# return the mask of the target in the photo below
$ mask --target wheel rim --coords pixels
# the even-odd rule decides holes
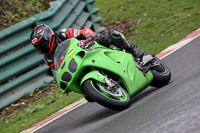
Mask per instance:
[[[96,91],[97,91],[104,96],[108,98],[113,100],[122,102],[127,100],[128,99],[127,94],[124,89],[120,86],[119,87],[112,90],[107,88],[106,89],[107,85],[106,84],[97,82],[95,85],[91,80],[91,83],[93,87],[94,87]]]
[[[113,96],[119,97],[123,96],[123,94],[120,88],[120,87],[113,88],[109,88],[109,87],[102,83],[97,83],[98,87],[107,93]]]

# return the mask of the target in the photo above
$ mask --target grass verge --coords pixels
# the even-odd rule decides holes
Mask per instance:
[[[200,1],[198,0],[139,0],[96,0],[95,5],[96,7],[100,8],[98,15],[103,17],[102,25],[109,27],[109,25],[115,25],[119,27],[110,27],[119,30],[128,35],[128,40],[133,43],[147,51],[154,54],[158,53],[170,45],[174,44],[176,42],[181,39],[186,35],[190,33],[200,27],[200,9],[199,4],[200,6]],[[127,27],[125,26],[120,29],[120,25],[122,26],[127,23],[130,25]]]
[[[17,133],[26,129],[36,123],[46,118],[52,114],[65,107],[65,106],[70,104],[82,98],[82,95],[75,93],[69,93],[68,97],[66,94],[61,92],[53,82],[53,85],[46,85],[46,87],[36,93],[32,92],[28,94],[26,94],[25,99],[31,99],[31,101],[28,105],[24,107],[21,107],[24,105],[20,103],[25,103],[25,101],[17,103],[19,104],[18,108],[22,108],[21,111],[13,114],[11,117],[5,118],[1,120],[0,125],[0,133]],[[45,91],[48,91],[47,95],[46,95],[42,97],[38,97],[36,96],[41,94],[39,93],[45,93]],[[6,115],[6,110],[4,110],[1,114],[0,116]],[[36,97],[35,98],[34,102],[32,102],[32,97]],[[13,109],[9,111],[14,111],[17,109]],[[48,90],[53,86],[52,90]]]
[[[36,14],[48,9],[50,6],[49,7],[49,2],[53,0],[1,0],[0,3],[0,30],[2,30],[13,25],[18,22],[22,21]]]

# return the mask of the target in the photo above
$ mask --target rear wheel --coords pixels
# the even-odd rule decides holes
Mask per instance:
[[[169,83],[169,82],[171,78],[171,73],[169,69],[161,60],[156,57],[155,58],[153,62],[155,66],[156,64],[156,66],[151,68],[150,70],[152,73],[154,78],[153,79],[152,83],[150,85],[154,87],[161,87]]]
[[[114,86],[110,87],[107,84],[98,82],[98,81],[91,79],[87,80],[86,80],[83,85],[83,88],[88,95],[89,96],[95,101],[100,104],[110,109],[114,110],[118,110],[119,111],[128,108],[130,104],[130,97],[126,91],[120,86],[115,84]]]

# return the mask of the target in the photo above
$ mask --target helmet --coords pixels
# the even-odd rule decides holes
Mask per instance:
[[[54,52],[57,46],[56,42],[55,41],[55,35],[52,29],[48,27],[48,26],[44,24],[41,24],[36,27],[35,27],[30,36],[31,41],[33,46],[37,49],[43,53],[45,53],[50,54]]]

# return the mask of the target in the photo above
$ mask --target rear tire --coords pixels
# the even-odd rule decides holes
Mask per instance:
[[[92,79],[87,79],[83,84],[83,88],[90,98],[91,98],[98,103],[110,109],[120,111],[125,109],[129,107],[130,105],[130,97],[126,91],[122,88],[120,86],[119,91],[123,92],[122,93],[122,97],[117,97],[113,96],[106,92],[101,89],[98,85],[98,83],[102,84],[104,84]],[[106,85],[105,83],[104,85]]]
[[[152,73],[154,78],[153,79],[152,84],[151,82],[150,86],[157,87],[161,87],[169,83],[169,82],[171,78],[171,73],[169,69],[161,60],[156,57],[155,58],[155,62],[156,62],[160,65],[151,68],[150,70]]]

